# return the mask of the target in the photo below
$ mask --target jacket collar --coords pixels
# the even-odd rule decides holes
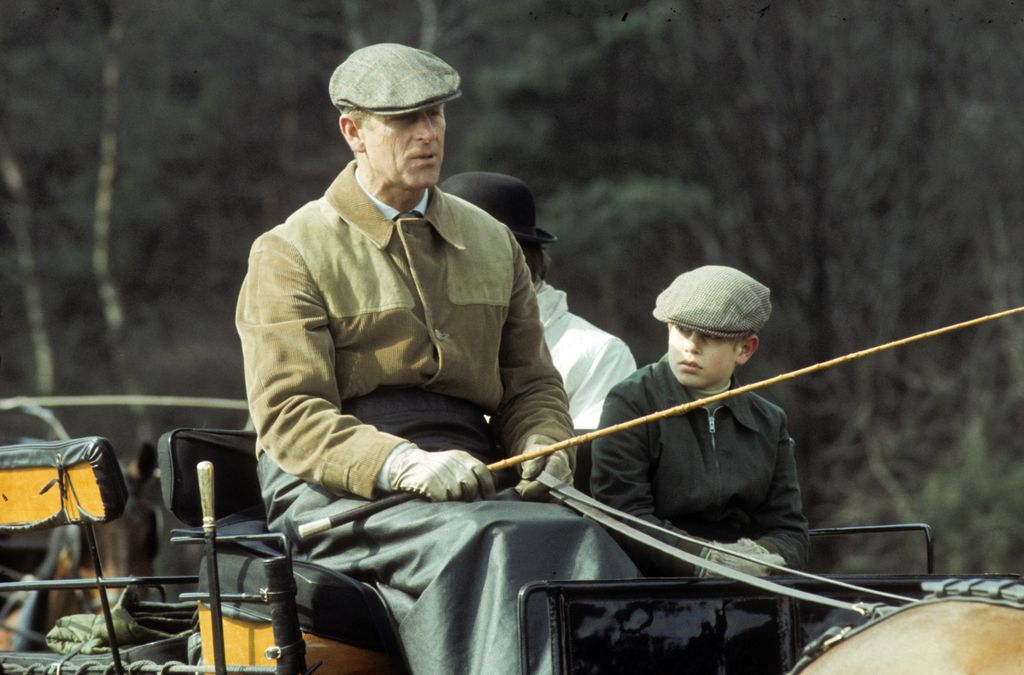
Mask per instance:
[[[545,281],[541,281],[536,291],[541,322],[546,330],[557,321],[563,317],[568,311],[566,293],[549,285]]]
[[[723,407],[727,407],[739,423],[746,427],[754,430],[758,429],[751,399],[746,393],[724,399],[720,403]],[[675,398],[684,402],[689,402],[695,400],[688,390],[674,376],[666,354],[659,362],[663,377],[669,381],[669,385],[675,393]],[[730,390],[740,386],[734,373],[730,385]]]
[[[395,222],[385,217],[373,202],[359,186],[355,177],[356,162],[352,160],[326,190],[325,199],[344,221],[350,224],[370,239],[378,249],[384,249],[389,243],[396,229]],[[440,235],[444,240],[459,250],[463,250],[465,246],[461,232],[461,223],[454,215],[443,193],[435,187],[430,187],[429,192],[429,202],[424,218]]]

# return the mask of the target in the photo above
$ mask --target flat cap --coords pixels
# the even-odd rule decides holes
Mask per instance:
[[[439,105],[461,96],[459,75],[449,64],[431,53],[404,45],[392,43],[381,43],[357,49],[336,68],[330,80],[329,91],[333,104],[343,112],[354,108],[381,115],[397,115]]]
[[[768,288],[745,273],[730,267],[709,265],[697,268],[678,276],[669,287],[658,295],[653,315],[659,320],[712,336],[725,338],[742,337],[759,331],[771,314],[770,292]]]

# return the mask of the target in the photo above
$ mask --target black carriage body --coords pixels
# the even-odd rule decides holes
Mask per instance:
[[[752,675],[769,675],[788,672],[797,662],[804,647],[831,627],[856,626],[867,620],[858,613],[786,598],[725,579],[679,579],[625,581],[536,583],[524,588],[519,598],[522,612],[527,602],[545,601],[551,619],[549,636],[524,634],[524,654],[531,639],[551,639],[557,671],[568,675],[649,675],[665,673]],[[927,575],[858,576],[829,578],[913,599],[923,597],[922,583],[938,577]],[[877,603],[879,598],[841,589],[831,584],[794,577],[773,577],[774,583],[852,603]],[[1002,580],[1020,577],[999,576]]]

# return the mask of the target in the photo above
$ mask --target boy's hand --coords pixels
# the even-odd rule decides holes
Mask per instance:
[[[708,560],[754,576],[766,576],[774,572],[772,568],[719,551],[708,548],[701,555]],[[785,560],[779,555],[770,551],[756,542],[746,538],[742,538],[734,543],[727,543],[711,542],[728,551],[733,551],[764,562],[777,565],[786,565]],[[697,569],[697,575],[701,577],[715,577],[722,576],[703,568]]]

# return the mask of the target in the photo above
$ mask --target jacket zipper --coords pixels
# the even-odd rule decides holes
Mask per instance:
[[[715,475],[717,484],[716,490],[720,500],[722,491],[722,479],[720,463],[717,451],[716,434],[716,421],[715,416],[720,406],[710,410],[706,409],[708,413],[708,426],[711,446],[715,467]]]

